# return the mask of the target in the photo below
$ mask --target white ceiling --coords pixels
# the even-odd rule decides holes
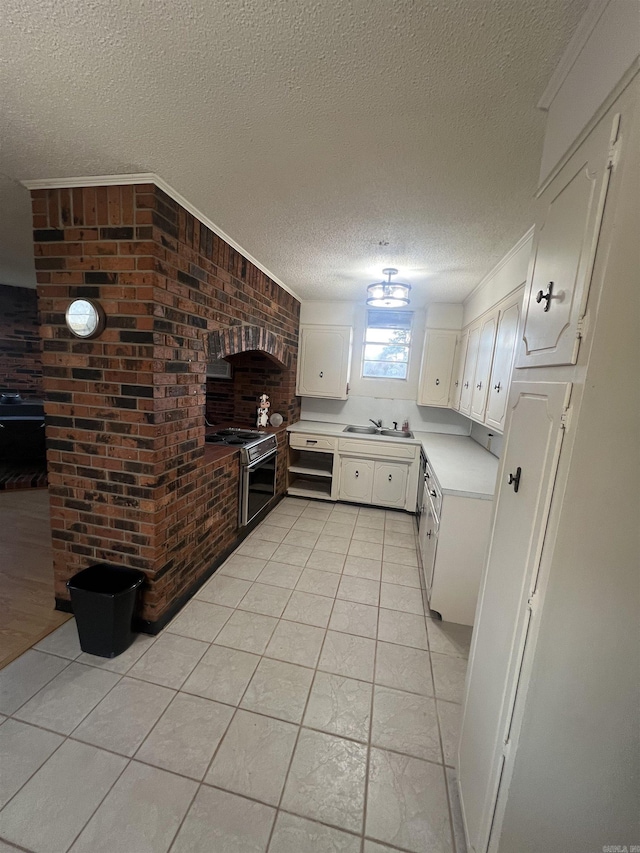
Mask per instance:
[[[303,299],[363,300],[366,285],[391,265],[413,286],[413,302],[460,301],[529,227],[546,117],[534,107],[586,7],[585,0],[210,0],[3,0],[0,10],[0,283],[34,285],[28,195],[19,180],[154,171]]]

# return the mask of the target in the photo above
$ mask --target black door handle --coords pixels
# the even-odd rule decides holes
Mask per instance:
[[[518,492],[519,488],[521,473],[521,467],[518,465],[515,475],[511,473],[509,475],[508,484],[513,486],[515,494]]]

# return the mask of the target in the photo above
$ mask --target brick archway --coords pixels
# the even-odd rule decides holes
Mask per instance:
[[[209,352],[211,358],[223,358],[241,353],[252,351],[259,351],[265,353],[283,367],[288,368],[292,367],[292,357],[291,348],[287,348],[283,337],[260,326],[239,325],[212,332],[209,338]]]

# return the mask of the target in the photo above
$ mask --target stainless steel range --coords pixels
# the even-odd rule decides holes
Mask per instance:
[[[275,435],[262,433],[256,430],[246,430],[238,428],[228,428],[205,436],[205,442],[217,445],[236,446],[240,448],[241,468],[239,506],[239,526],[246,526],[261,512],[275,495],[276,488],[277,454],[277,439]]]

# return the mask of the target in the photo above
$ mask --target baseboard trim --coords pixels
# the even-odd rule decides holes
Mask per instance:
[[[246,527],[239,529],[238,533],[231,545],[218,555],[208,568],[184,593],[172,602],[168,609],[161,614],[159,618],[153,621],[135,617],[133,627],[136,632],[157,636],[185,605],[212,576],[216,571],[248,536],[278,504],[286,496],[282,494],[275,497],[273,504],[268,505],[268,512],[263,512]],[[73,608],[70,600],[55,596],[55,610],[73,614]]]

